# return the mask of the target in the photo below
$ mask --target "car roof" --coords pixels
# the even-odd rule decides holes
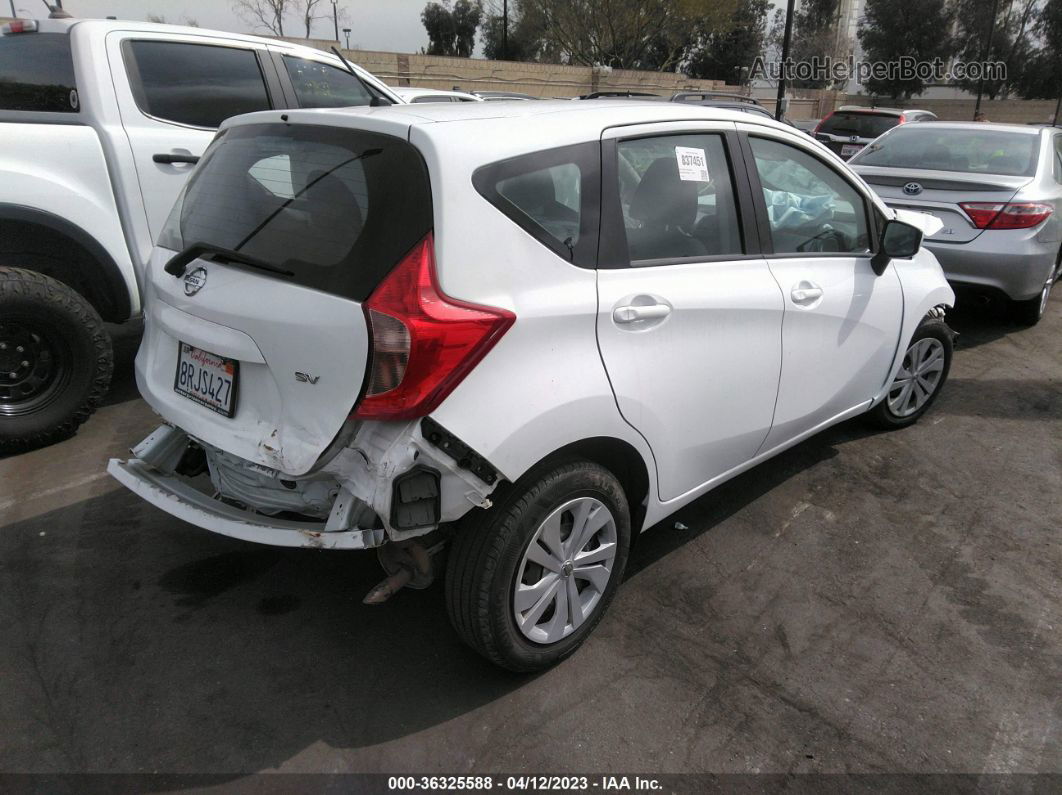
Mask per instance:
[[[336,60],[334,54],[311,47],[277,38],[258,36],[214,29],[122,19],[113,20],[107,19],[73,17],[60,19],[39,19],[42,30],[58,30],[63,27],[72,29],[81,27],[105,32],[114,31],[124,31],[177,34],[193,36],[222,36],[229,39],[262,45],[267,44],[281,48],[315,52],[329,59]]]
[[[898,108],[880,107],[858,106],[846,105],[836,109],[835,113],[860,113],[884,115],[900,115],[912,113],[933,113],[927,110],[914,108],[908,108],[902,109]]]
[[[469,92],[429,88],[423,87],[399,86],[400,87],[389,86],[390,89],[401,96],[440,96],[470,98],[475,99],[475,95]]]
[[[895,127],[890,132],[903,129],[924,129],[928,128],[934,130],[967,130],[982,131],[987,129],[996,131],[1021,133],[1031,135],[1038,135],[1046,128],[1032,127],[1025,125],[967,121],[963,122],[955,121],[938,121],[927,124],[917,124],[910,127],[906,125]]]
[[[789,126],[741,111],[668,102],[633,102],[625,100],[598,100],[591,102],[572,102],[568,100],[544,100],[532,102],[431,103],[371,107],[266,111],[235,117],[224,122],[223,128],[258,123],[314,124],[358,128],[402,137],[467,152],[467,159],[485,163],[508,157],[597,139],[605,129],[627,125],[690,121],[719,121],[759,125],[794,135],[803,135]]]

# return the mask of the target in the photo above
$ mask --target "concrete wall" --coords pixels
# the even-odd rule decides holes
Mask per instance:
[[[628,90],[667,94],[682,90],[726,90],[724,82],[693,80],[679,74],[625,70],[599,71],[591,67],[502,61],[358,50],[343,50],[344,56],[366,69],[390,85],[451,89],[456,86],[463,90],[515,91],[543,98],[568,98],[600,90]],[[335,45],[334,41],[290,38],[289,41],[326,50]]]

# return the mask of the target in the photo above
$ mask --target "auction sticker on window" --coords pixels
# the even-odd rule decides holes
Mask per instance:
[[[709,182],[710,178],[704,149],[676,146],[675,151],[680,179],[686,181]]]

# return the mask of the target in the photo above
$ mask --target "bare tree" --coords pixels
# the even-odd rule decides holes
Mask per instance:
[[[318,10],[322,0],[294,0],[294,6],[302,22],[305,26],[305,38],[311,38],[312,27],[315,20],[326,19],[332,16],[325,10]]]
[[[231,6],[236,15],[256,29],[263,28],[274,35],[284,37],[284,19],[289,10],[294,4],[293,0],[231,0]]]

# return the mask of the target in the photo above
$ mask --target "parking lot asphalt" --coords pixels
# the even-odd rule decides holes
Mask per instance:
[[[950,321],[961,333],[949,382],[933,410],[913,429],[881,434],[853,421],[832,429],[721,487],[638,539],[626,581],[602,624],[579,653],[553,670],[531,678],[500,672],[460,644],[448,625],[440,587],[400,593],[384,607],[363,607],[360,599],[382,576],[372,554],[273,549],[218,537],[179,522],[126,492],[104,474],[105,461],[145,436],[156,422],[131,382],[135,333],[119,333],[119,379],[106,406],[70,441],[0,462],[0,772],[88,771],[244,774],[257,771],[394,772],[1062,772],[1062,298],[1059,294],[1038,328],[1019,330],[990,312],[959,312]]]

